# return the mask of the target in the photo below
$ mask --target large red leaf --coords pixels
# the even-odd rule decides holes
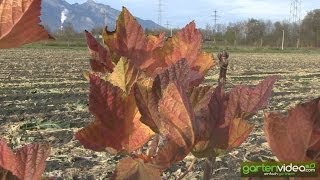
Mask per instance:
[[[209,116],[207,118],[197,119],[206,126],[210,134],[210,138],[206,141],[201,141],[194,146],[193,153],[199,157],[205,157],[211,154],[215,154],[220,150],[229,150],[239,146],[249,135],[253,128],[246,120],[259,110],[267,105],[267,101],[271,94],[272,87],[278,77],[272,76],[267,78],[256,86],[252,88],[245,86],[238,86],[232,89],[226,95],[224,91],[219,85],[215,90],[208,105]]]
[[[141,116],[137,108],[134,97],[132,87],[135,81],[139,79],[140,75],[139,71],[129,62],[122,58],[115,68],[113,73],[106,77],[109,81],[102,80],[98,75],[90,74],[89,110],[95,117],[95,121],[90,124],[76,133],[76,138],[87,148],[98,151],[106,150],[106,148],[112,148],[118,151],[126,151],[131,152],[139,148],[150,139],[149,138],[154,134],[147,126],[140,122],[140,118]]]
[[[13,48],[25,44],[41,40],[52,38],[44,28],[40,24],[40,18],[41,0],[1,0],[0,3],[0,48]]]
[[[226,107],[225,119],[226,123],[234,118],[239,116],[242,115],[250,117],[259,110],[267,105],[268,99],[271,95],[273,85],[277,79],[277,76],[270,76],[256,86],[256,87],[252,88],[245,86],[239,86],[235,88],[232,89],[228,94],[228,99]]]
[[[142,81],[138,81],[135,90],[135,96],[138,101],[137,105],[141,114],[143,114],[142,118],[142,122],[146,124],[156,132],[160,132],[159,131],[153,120],[153,116],[157,114],[158,110],[158,104],[162,95],[162,91],[167,87],[170,82],[174,82],[183,88],[186,93],[190,84],[193,79],[194,75],[190,69],[186,60],[181,60],[176,63],[165,69],[155,77],[155,81],[150,78],[146,78]]]
[[[281,161],[303,161],[314,160],[320,163],[320,97],[309,102],[297,105],[295,108],[289,110],[287,115],[276,113],[265,113],[265,126],[264,128],[267,139],[268,142],[272,151],[277,157]]]
[[[50,153],[50,148],[48,144],[30,144],[16,150],[16,153],[12,152],[12,151],[7,145],[4,140],[0,139],[0,170],[2,166],[2,168],[10,172],[6,177],[8,179],[12,178],[16,178],[29,180],[36,179],[36,180],[41,179],[41,175],[42,175],[45,169],[45,161]],[[11,172],[12,174],[14,177],[11,176]]]
[[[140,69],[146,71],[148,76],[155,77],[159,72],[182,59],[186,59],[189,65],[197,76],[192,76],[197,78],[191,80],[197,84],[201,82],[206,71],[214,65],[213,57],[209,54],[201,52],[201,42],[202,40],[200,31],[195,28],[195,24],[193,21],[171,38],[165,41],[164,38],[164,33],[162,33],[158,36],[149,35],[145,35],[143,29],[125,7],[123,9],[117,21],[116,31],[111,32],[105,31],[103,36],[104,38],[104,42],[111,56],[119,58],[123,56],[127,58]],[[94,65],[99,66],[96,62]],[[100,69],[97,66],[96,69]]]
[[[121,14],[120,14],[116,23],[116,29],[114,32],[110,32],[106,31],[103,36],[104,38],[104,42],[108,47],[113,56],[119,58],[122,56],[126,57],[132,61],[135,65],[141,69],[145,69],[155,63],[154,52],[155,49],[163,46],[164,38],[164,33],[162,33],[158,36],[149,35],[145,35],[142,27],[138,24],[136,20],[130,13],[127,9],[123,7]],[[164,65],[163,63],[158,67],[163,67]]]
[[[170,166],[171,164],[183,159],[191,150],[199,130],[196,123],[193,109],[187,94],[187,82],[188,76],[183,75],[181,71],[185,69],[183,62],[179,62],[157,76],[155,81],[147,80],[143,83],[138,83],[135,87],[135,93],[137,105],[142,116],[142,122],[143,122],[160,134],[163,144],[158,147],[159,149],[157,153],[153,157],[152,162],[165,168]]]
[[[199,72],[203,75],[210,68],[214,65],[213,57],[209,54],[201,52],[201,47],[202,37],[200,31],[196,27],[194,22],[191,22],[173,36],[166,41],[163,48],[157,50],[156,55],[163,61],[168,65],[175,64],[178,60],[185,59],[187,60],[191,68]]]
[[[129,180],[133,179],[140,180],[151,180],[149,179],[155,180],[159,179],[160,180],[160,169],[153,165],[149,163],[144,163],[142,159],[125,158],[125,159],[120,160],[118,164],[115,172],[114,179],[125,180]]]
[[[165,142],[163,146],[160,146],[159,151],[155,157],[154,162],[155,164],[160,165],[164,167],[170,167],[171,164],[179,161],[189,154],[194,144],[195,139],[195,135],[198,131],[195,121],[194,113],[185,91],[182,87],[177,85],[171,82],[164,91],[162,97],[159,102],[159,109],[160,119],[155,119],[161,134],[164,138]]]

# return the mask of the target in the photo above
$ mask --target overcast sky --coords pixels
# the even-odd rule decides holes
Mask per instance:
[[[217,10],[218,19],[216,23],[221,23],[226,24],[240,20],[245,20],[249,18],[265,19],[269,19],[273,21],[282,20],[288,20],[290,16],[290,0],[161,0],[163,5],[162,8],[163,11],[162,16],[162,24],[164,27],[167,22],[174,27],[182,27],[190,21],[195,20],[198,27],[205,27],[206,24],[213,24],[213,20],[214,10]],[[131,13],[140,18],[153,20],[154,22],[158,22],[158,8],[159,0],[94,0],[97,2],[106,4],[116,9],[121,10],[122,5],[123,6],[127,7]],[[316,9],[320,9],[320,0],[302,0],[301,9],[301,18],[309,11]],[[85,2],[87,0],[66,0],[71,4],[76,2],[81,3]]]

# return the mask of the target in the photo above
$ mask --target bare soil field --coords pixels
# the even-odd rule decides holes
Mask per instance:
[[[121,157],[111,155],[105,152],[94,152],[83,148],[78,141],[74,139],[73,134],[88,123],[92,118],[88,111],[88,84],[82,75],[83,71],[89,69],[88,54],[87,50],[59,49],[34,49],[20,48],[22,49],[0,50],[0,136],[8,140],[11,146],[15,148],[27,143],[46,141],[50,142],[52,147],[51,154],[47,161],[45,176],[58,177],[62,179],[107,179],[111,176],[116,164]],[[236,53],[230,55],[227,84],[228,88],[240,84],[246,84],[255,85],[266,76],[279,74],[280,78],[275,85],[269,108],[264,111],[284,111],[298,103],[320,96],[320,54],[270,53]],[[255,124],[255,128],[248,139],[238,148],[218,157],[215,164],[215,179],[240,179],[240,164],[244,161],[272,161],[277,160],[272,154],[266,142],[263,131],[263,111],[249,121]],[[194,157],[190,155],[182,161],[163,173],[163,179],[175,179],[187,169]],[[184,179],[201,179],[204,159],[197,159],[192,171]],[[219,69],[215,66],[207,75],[205,83],[215,86],[218,78]]]

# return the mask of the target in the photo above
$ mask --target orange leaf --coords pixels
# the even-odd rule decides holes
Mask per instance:
[[[155,49],[163,46],[164,38],[164,33],[162,33],[158,36],[148,35],[147,37],[144,33],[143,28],[139,25],[134,17],[130,13],[127,9],[123,7],[121,14],[120,14],[116,23],[116,30],[113,32],[109,32],[107,31],[103,33],[104,42],[108,47],[113,56],[117,58],[123,56],[129,59],[134,64],[141,69],[145,69],[152,65],[157,60],[153,57],[153,53]],[[164,64],[162,64],[161,67],[164,67]]]
[[[138,81],[135,88],[135,95],[137,103],[139,110],[142,115],[142,122],[143,122],[156,132],[160,132],[159,131],[153,119],[158,111],[158,104],[162,95],[162,91],[167,87],[169,83],[173,82],[175,83],[187,92],[188,89],[194,74],[192,74],[186,60],[181,60],[176,63],[165,69],[159,74],[156,76],[154,82],[150,79],[145,79],[142,81]]]
[[[320,97],[309,102],[297,105],[295,108],[289,110],[288,115],[286,115],[275,113],[266,113],[264,121],[265,121],[265,126],[264,128],[267,139],[268,142],[272,151],[277,157],[281,161],[303,161],[314,160],[320,163]]]
[[[237,118],[232,121],[231,122],[229,129],[229,133],[228,148],[229,149],[235,148],[241,145],[243,141],[245,141],[253,129],[254,126],[250,124],[246,121],[245,120],[240,118]]]
[[[40,18],[41,0],[2,0],[0,3],[0,48],[12,48],[17,47],[21,45],[46,39],[52,38],[44,28],[40,24]]]
[[[49,156],[50,152],[50,148],[48,144],[30,144],[16,150],[16,153],[13,153],[7,145],[4,140],[0,139],[0,156],[1,154],[0,163],[0,167],[11,172],[12,174],[20,179],[41,179],[41,175],[42,175],[45,169],[45,159]]]
[[[145,163],[140,159],[127,158],[120,160],[120,161],[116,168],[115,175],[114,179],[128,180],[132,179],[143,180],[148,180],[152,179],[154,180],[158,179],[160,180],[160,169],[153,165],[149,163]]]
[[[186,59],[188,62],[191,68],[199,72],[203,75],[210,68],[214,65],[213,57],[206,53],[201,53],[201,47],[202,37],[200,31],[195,27],[195,23],[191,22],[178,32],[172,37],[167,40],[163,48],[157,50],[157,55],[168,65],[173,64],[182,59]]]
[[[186,94],[182,88],[173,83],[170,83],[164,91],[162,97],[159,102],[159,109],[160,119],[155,119],[161,134],[164,138],[165,144],[159,148],[159,152],[155,158],[154,163],[165,167],[170,167],[171,164],[179,161],[189,154],[194,144],[195,136],[198,132],[197,126],[195,122],[194,112]]]
[[[173,163],[182,160],[191,150],[194,144],[195,138],[199,131],[195,120],[194,111],[187,95],[188,83],[188,69],[187,63],[183,61],[179,61],[157,76],[154,81],[146,80],[145,83],[138,83],[135,87],[135,94],[137,105],[142,116],[142,122],[143,122],[160,134],[160,141],[165,142],[157,148],[159,149],[152,161],[155,164],[159,165],[163,168],[169,167]]]
[[[213,57],[209,54],[201,52],[201,43],[202,39],[200,31],[195,28],[195,23],[193,22],[188,25],[171,38],[165,41],[163,32],[159,36],[147,35],[146,36],[141,26],[137,23],[136,19],[132,16],[126,8],[123,9],[117,21],[116,30],[112,32],[105,31],[103,35],[104,41],[105,44],[112,57],[116,57],[118,59],[122,56],[127,58],[140,69],[145,71],[148,76],[155,77],[158,73],[179,61],[185,59],[193,71],[193,79],[189,82],[193,82],[192,85],[196,85],[201,82],[206,71],[214,65]]]
[[[101,78],[92,74],[90,76],[90,84],[89,107],[90,112],[95,116],[95,121],[90,124],[76,133],[76,138],[87,148],[98,151],[106,150],[107,146],[119,151],[126,151],[131,152],[139,148],[150,139],[153,133],[149,128],[140,122],[140,114],[137,109],[134,97],[132,93],[127,95],[118,87],[114,86],[110,83],[101,79]]]

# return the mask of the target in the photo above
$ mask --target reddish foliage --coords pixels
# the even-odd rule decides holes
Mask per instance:
[[[297,105],[295,108],[289,110],[288,115],[285,115],[277,113],[265,113],[265,126],[264,128],[267,139],[268,142],[272,151],[277,157],[281,161],[305,161],[314,160],[318,163],[320,163],[320,97],[309,102]]]
[[[126,151],[131,152],[137,149],[147,142],[153,133],[147,126],[140,122],[140,118],[141,116],[137,108],[132,87],[135,82],[140,79],[141,73],[133,64],[123,58],[122,57],[112,73],[105,77],[101,77],[96,74],[89,74],[90,83],[89,106],[89,110],[95,117],[95,121],[89,124],[88,126],[76,133],[76,138],[87,148],[98,151],[102,151],[108,148],[112,148],[118,151]]]
[[[142,27],[138,24],[136,20],[125,7],[123,9],[117,20],[116,25],[116,30],[113,32],[104,32],[103,36],[104,42],[109,49],[111,54],[118,59],[122,56],[126,57],[132,61],[135,65],[141,69],[146,69],[155,63],[162,63],[157,67],[162,67],[165,65],[161,62],[156,62],[157,59],[154,56],[154,51],[158,48],[163,47],[164,37],[164,33],[162,33],[158,36],[149,35],[145,35]]]
[[[183,159],[190,151],[194,143],[196,135],[198,134],[198,128],[195,119],[194,112],[186,92],[186,88],[188,87],[188,64],[184,61],[180,61],[158,75],[155,79],[155,81],[149,80],[138,82],[135,87],[135,93],[137,105],[142,116],[142,121],[156,132],[158,132],[165,143],[159,147],[159,151],[154,155],[152,162],[165,168],[169,167],[171,164]]]
[[[13,48],[25,44],[41,40],[46,39],[52,38],[43,27],[39,25],[40,19],[41,0],[7,0],[3,1],[0,1],[0,48]]]
[[[246,86],[237,86],[225,94],[224,90],[219,85],[215,90],[209,103],[208,108],[208,117],[206,118],[199,119],[204,125],[204,129],[207,129],[207,134],[211,137],[206,140],[200,140],[198,144],[195,145],[193,152],[197,157],[205,157],[211,154],[216,154],[218,149],[229,150],[240,145],[249,135],[253,127],[246,120],[259,110],[266,106],[267,101],[271,94],[271,89],[277,78],[275,75],[267,78],[255,87],[253,89]]]
[[[219,149],[228,150],[238,146],[247,138],[253,127],[246,120],[267,104],[267,100],[271,94],[271,89],[277,78],[269,77],[255,87],[237,86],[226,94],[220,85],[215,90],[209,86],[197,87],[203,79],[205,73],[214,63],[211,55],[201,52],[201,35],[193,21],[175,35],[165,41],[163,35],[157,36],[146,36],[142,28],[124,7],[117,22],[117,26],[115,32],[104,32],[103,36],[106,49],[96,42],[91,35],[87,32],[88,45],[94,59],[91,64],[93,70],[108,75],[104,77],[99,73],[93,73],[89,74],[90,82],[89,110],[95,117],[95,121],[75,135],[86,148],[101,151],[109,147],[119,151],[124,150],[132,153],[133,158],[127,158],[119,162],[115,177],[121,179],[144,178],[148,180],[153,172],[158,176],[162,170],[181,160],[191,152],[200,157],[207,157],[218,154]],[[138,154],[133,151],[143,146],[151,137],[153,133],[157,133],[150,143],[148,154]],[[117,63],[116,67],[111,66],[113,62]],[[110,74],[105,72],[114,71]]]
[[[183,59],[187,59],[188,62],[191,68],[196,71],[202,75],[210,68],[214,65],[213,57],[209,54],[201,52],[201,45],[202,39],[200,31],[195,27],[195,23],[191,22],[184,28],[177,32],[177,34],[167,40],[162,48],[157,50],[156,54],[159,59],[158,61],[164,61],[168,65],[174,64],[179,60]]]
[[[8,171],[11,173],[6,174],[5,178],[11,179],[9,178],[30,179],[41,179],[41,176],[45,169],[45,161],[48,156],[50,152],[50,148],[48,144],[30,144],[16,150],[15,154],[7,145],[3,139],[0,139],[0,166],[4,171]]]
[[[95,117],[96,120],[83,129],[76,133],[76,138],[87,148],[98,151],[104,151],[108,146],[118,151],[124,150],[131,152],[142,146],[149,139],[152,134],[151,130],[145,126],[140,121],[140,114],[136,106],[134,97],[132,94],[126,95],[120,88],[113,85],[109,82],[103,80],[98,76],[91,74],[90,77],[90,81],[89,110]]]
[[[159,72],[182,59],[186,59],[189,65],[193,69],[193,74],[197,74],[192,81],[198,84],[201,82],[206,71],[214,65],[213,57],[209,54],[201,52],[201,42],[202,40],[200,31],[195,28],[195,24],[193,21],[172,37],[165,41],[163,32],[159,36],[145,35],[142,28],[126,8],[123,9],[117,21],[116,30],[112,32],[105,31],[103,35],[104,43],[107,46],[105,50],[94,50],[94,59],[99,59],[97,57],[101,57],[107,54],[107,58],[104,58],[91,63],[93,70],[101,72],[105,71],[107,63],[111,62],[110,57],[112,57],[112,61],[116,62],[121,57],[125,57],[130,61],[138,68],[145,71],[148,76],[155,77]],[[97,44],[96,42],[88,32],[87,34],[89,48],[93,44]]]

